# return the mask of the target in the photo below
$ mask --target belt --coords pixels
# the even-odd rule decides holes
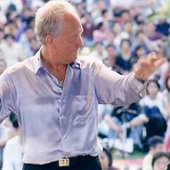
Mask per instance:
[[[24,164],[24,166],[36,167],[40,167],[38,168],[43,167],[71,167],[76,165],[79,164],[87,163],[88,161],[97,160],[98,160],[98,156],[94,156],[86,155],[87,156],[82,156],[72,157],[68,158],[70,157],[63,158],[57,161],[52,162],[47,164],[40,165],[28,164]]]

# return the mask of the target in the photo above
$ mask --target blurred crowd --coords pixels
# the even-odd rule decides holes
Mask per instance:
[[[80,53],[80,57],[87,57],[90,59],[100,60],[111,69],[123,75],[130,73],[135,67],[135,63],[142,57],[146,55],[149,59],[149,53],[153,51],[160,52],[165,58],[165,63],[157,72],[152,75],[146,85],[146,89],[145,96],[137,103],[115,108],[110,105],[99,105],[99,139],[105,148],[103,152],[100,156],[102,163],[102,170],[114,169],[110,152],[114,150],[121,151],[123,158],[126,154],[133,153],[135,149],[139,149],[147,154],[143,165],[149,165],[149,169],[141,165],[142,170],[162,170],[157,162],[162,159],[166,166],[170,159],[170,155],[166,153],[170,151],[170,66],[170,19],[162,13],[157,12],[160,7],[166,3],[166,0],[133,0],[69,0],[77,9],[82,21],[83,29],[83,37],[84,45]],[[0,75],[5,68],[11,65],[33,56],[40,48],[40,44],[36,39],[34,31],[34,19],[36,10],[49,0],[0,0]],[[21,170],[22,144],[22,134],[20,131],[16,117],[11,112],[11,116],[0,125],[0,163],[4,170]]]

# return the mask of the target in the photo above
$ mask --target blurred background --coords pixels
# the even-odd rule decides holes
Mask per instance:
[[[165,170],[170,160],[170,122],[170,42],[170,0],[69,0],[76,8],[80,16],[84,31],[83,36],[84,44],[80,52],[80,57],[87,57],[102,61],[108,67],[123,75],[125,75],[133,71],[135,64],[139,58],[153,51],[161,52],[166,61],[164,65],[152,75],[146,85],[146,94],[138,103],[116,108],[110,105],[99,105],[99,131],[98,138],[104,148],[103,152],[101,153],[100,158],[102,165],[102,170],[158,170]],[[9,66],[16,63],[33,56],[40,48],[40,44],[36,39],[34,31],[34,20],[36,10],[49,0],[0,0],[0,74]],[[4,170],[22,170],[22,135],[15,114],[11,113],[10,117],[6,119],[0,127],[0,167]]]

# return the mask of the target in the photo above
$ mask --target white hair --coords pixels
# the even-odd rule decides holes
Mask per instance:
[[[53,36],[57,36],[59,34],[62,27],[64,16],[65,13],[70,13],[79,18],[78,14],[75,8],[70,3],[65,0],[54,0],[45,4],[43,7],[39,8],[37,12],[36,11],[35,24],[35,32],[38,40],[43,44],[45,44],[45,40],[47,35],[50,34]]]

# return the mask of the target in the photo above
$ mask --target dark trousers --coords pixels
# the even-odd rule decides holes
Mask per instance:
[[[24,164],[23,169],[24,170],[101,170],[101,167],[100,162],[98,158],[99,157],[86,156],[82,157],[83,156],[78,157],[73,159],[78,159],[76,160],[72,160],[71,158],[70,162],[71,160],[71,165],[68,167],[59,167],[58,165],[58,161],[47,164],[41,165],[28,164]]]

